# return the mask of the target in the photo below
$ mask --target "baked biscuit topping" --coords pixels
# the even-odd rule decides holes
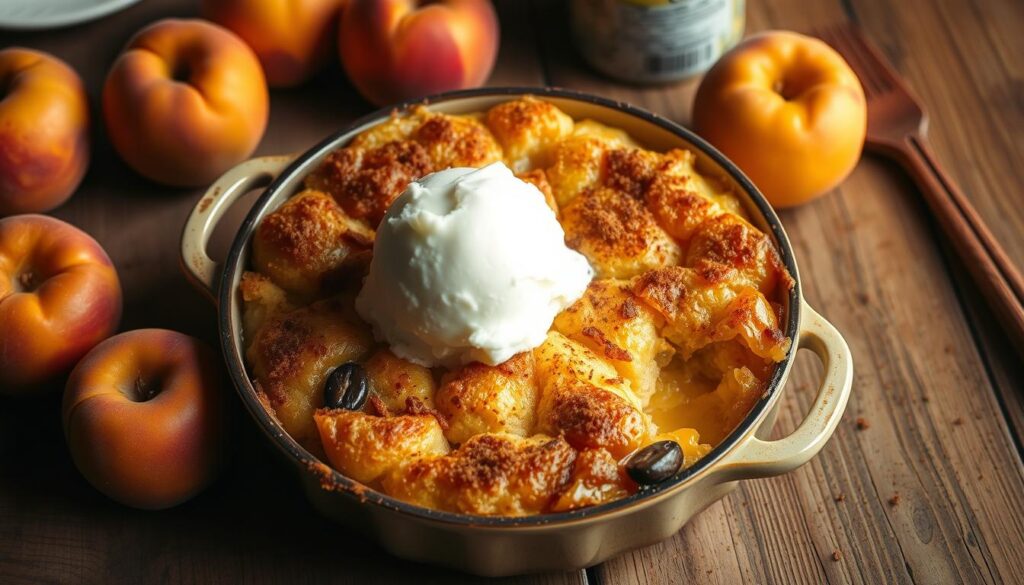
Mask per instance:
[[[624,498],[639,488],[623,470],[627,457],[655,441],[678,442],[684,467],[693,465],[734,429],[763,395],[775,365],[787,356],[791,343],[782,330],[784,300],[792,282],[770,237],[748,222],[738,198],[717,177],[697,171],[695,154],[681,148],[662,153],[641,148],[625,132],[587,120],[575,121],[549,102],[530,97],[507,101],[477,115],[445,115],[420,107],[369,129],[330,155],[306,179],[306,189],[266,217],[254,235],[252,269],[241,283],[247,356],[256,387],[267,407],[290,435],[345,475],[399,499],[434,509],[481,515],[527,515],[571,510]],[[564,229],[566,244],[584,255],[598,275],[581,298],[557,316],[544,343],[494,366],[474,363],[454,368],[425,368],[402,359],[374,339],[354,309],[378,224],[390,205],[412,180],[455,166],[481,167],[500,160],[541,191]],[[324,380],[342,365],[364,377],[370,397],[355,410],[324,409]]]

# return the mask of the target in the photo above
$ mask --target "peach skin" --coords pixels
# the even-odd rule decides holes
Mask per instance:
[[[337,31],[338,17],[343,0],[202,0],[201,11],[204,17],[231,30],[250,46],[260,60],[269,85],[273,87],[290,87],[304,82],[324,64],[330,54]]]
[[[775,208],[783,208],[801,204],[832,190],[853,170],[860,158],[866,134],[867,115],[865,97],[858,78],[839,54],[821,40],[786,31],[768,31],[748,38],[721,58],[702,80],[693,106],[693,120],[696,131],[737,164],[750,178]]]
[[[71,374],[63,399],[63,424],[69,449],[77,467],[93,486],[118,502],[142,509],[162,509],[176,505],[195,495],[213,480],[223,458],[223,442],[225,435],[225,417],[218,357],[205,343],[186,335],[168,330],[146,329],[120,334],[100,344],[81,361]]]
[[[499,44],[499,31],[496,14],[489,0],[352,0],[342,12],[339,40],[340,57],[349,77],[363,96],[378,106],[444,91],[481,86],[486,81],[494,64]]]
[[[14,47],[0,50],[0,216],[48,211],[60,205],[70,197],[81,181],[89,162],[89,109],[86,95],[79,76],[63,62],[51,55],[28,49]]]
[[[19,215],[0,219],[0,394],[26,394],[37,390],[70,370],[75,363],[94,346],[114,333],[121,318],[122,294],[117,274],[107,254],[93,238],[71,225],[56,219],[39,215]]]
[[[231,31],[205,21],[166,19],[151,25],[138,33],[113,65],[103,89],[103,113],[110,139],[125,162],[141,174],[157,182],[177,186],[196,186],[209,183],[229,168],[249,157],[258,145],[267,124],[269,101],[263,70],[252,50]]]

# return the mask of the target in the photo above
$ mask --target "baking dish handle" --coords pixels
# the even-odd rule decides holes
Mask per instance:
[[[800,333],[799,346],[815,353],[824,365],[824,376],[815,401],[806,417],[792,434],[777,440],[763,440],[752,435],[723,459],[717,467],[719,481],[766,477],[786,473],[795,469],[807,462],[820,451],[836,429],[846,407],[852,389],[853,365],[850,349],[841,335],[833,326],[814,311],[806,302],[802,304],[803,325]]]
[[[218,264],[210,258],[206,250],[210,237],[223,215],[239,197],[254,189],[267,186],[293,160],[293,156],[270,156],[251,159],[241,163],[226,172],[209,187],[191,212],[185,224],[181,239],[181,264],[186,275],[195,287],[203,292],[216,304],[219,269]]]

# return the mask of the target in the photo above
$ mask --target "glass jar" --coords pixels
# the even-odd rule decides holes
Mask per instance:
[[[737,43],[742,36],[745,24],[745,0],[570,0],[571,25],[576,44],[584,58],[591,66],[608,76],[629,82],[650,83],[680,80],[706,71],[722,54]]]

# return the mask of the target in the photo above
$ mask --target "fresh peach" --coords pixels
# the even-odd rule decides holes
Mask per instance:
[[[56,219],[39,215],[19,215],[0,219],[0,393],[23,394],[37,390],[65,373],[94,346],[114,333],[120,320],[122,305],[122,294],[117,274],[107,254],[93,238],[71,225]]]
[[[853,170],[860,158],[865,139],[867,119],[865,95],[857,76],[837,52],[818,39],[786,31],[768,31],[749,37],[721,58],[702,80],[693,105],[693,120],[696,131],[734,161],[750,178],[776,209],[795,206],[819,197],[837,186]]]
[[[51,55],[27,49],[14,47],[0,50],[0,216],[48,211],[58,206],[69,198],[78,186],[88,166],[89,156],[88,128],[89,112],[87,98],[80,78],[68,65]]]
[[[153,180],[170,185],[195,186],[207,184],[231,167],[250,156],[259,143],[267,123],[269,98],[263,71],[253,51],[231,31],[205,21],[167,19],[149,26],[133,37],[110,71],[103,90],[103,111],[108,133],[118,153],[136,171]]]
[[[499,32],[496,14],[489,0],[353,0],[343,9],[339,34],[340,57],[349,76],[362,95],[375,104],[382,105],[444,91],[481,86],[486,81],[494,64],[499,44]]]
[[[273,87],[287,87],[299,84],[306,80],[322,66],[329,56],[337,29],[338,15],[343,0],[202,0],[201,11],[204,17],[233,31],[253,49],[261,63],[268,82]]]
[[[129,506],[147,509],[162,509],[176,505],[195,495],[213,480],[222,460],[225,420],[222,381],[216,354],[204,343],[186,335],[168,330],[146,329],[120,334],[100,344],[81,361],[71,374],[63,399],[63,424],[70,452],[77,467],[93,486],[113,499]]]

